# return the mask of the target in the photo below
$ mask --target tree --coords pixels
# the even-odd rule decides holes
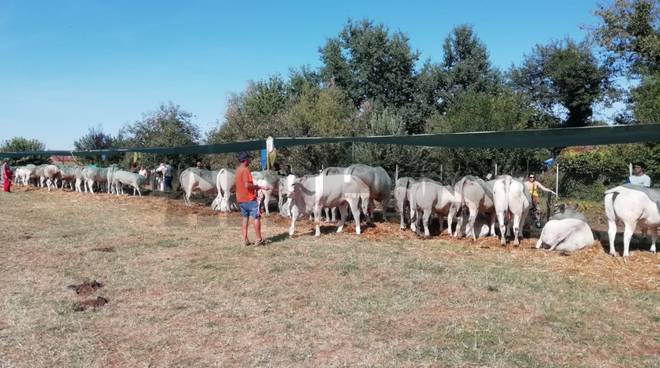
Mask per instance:
[[[613,65],[616,71],[638,80],[640,84],[631,88],[628,100],[632,116],[624,113],[623,117],[630,117],[631,122],[644,123],[655,123],[660,122],[660,59],[660,8],[655,0],[616,0],[609,7],[600,6],[596,13],[603,21],[591,32],[596,41],[605,51],[605,55],[609,64]]]
[[[465,91],[487,92],[493,90],[499,83],[499,73],[490,66],[487,49],[470,26],[462,25],[454,28],[443,44],[443,61],[441,65],[441,97],[445,107],[451,104],[456,94]]]
[[[88,129],[88,132],[73,143],[76,150],[99,150],[113,148],[114,146],[114,141],[113,137],[109,134],[104,133],[100,127],[93,127]]]
[[[548,121],[539,116],[538,112],[532,107],[528,97],[509,88],[503,88],[498,92],[488,92],[464,91],[457,94],[454,101],[445,114],[436,116],[431,120],[435,132],[493,131],[502,130],[518,130],[548,126]],[[452,150],[440,149],[441,154],[436,156],[443,161],[445,174],[456,179],[465,174],[474,174],[482,176],[493,171],[494,163],[498,164],[500,172],[519,173],[526,171],[529,165],[532,169],[540,166],[540,161],[536,158],[534,150],[514,149],[509,150],[491,149],[456,149]],[[546,158],[550,155],[546,150],[542,150]]]
[[[142,119],[124,128],[124,133],[127,137],[127,144],[133,147],[172,147],[197,145],[200,138],[200,133],[199,129],[192,121],[193,115],[170,102],[168,105],[160,105],[156,111],[145,114]],[[142,163],[150,166],[154,166],[163,161],[170,161],[186,165],[192,165],[198,158],[193,155],[166,155],[142,154],[140,159]]]
[[[29,139],[22,137],[16,137],[4,141],[0,148],[0,152],[28,152],[41,151],[45,150],[45,144],[37,139]],[[15,165],[38,164],[47,162],[47,157],[39,156],[26,156],[14,160]]]
[[[647,74],[660,72],[660,8],[656,0],[615,0],[609,7],[601,5],[595,13],[603,21],[591,32],[597,43],[606,50],[611,61],[619,63],[619,70],[626,70],[633,74]]]
[[[517,68],[513,67],[510,73],[510,77],[513,83],[519,90],[529,94],[536,105],[550,115],[558,116],[558,107],[563,107],[567,112],[567,116],[564,122],[564,126],[584,126],[590,124],[593,112],[592,107],[597,102],[606,101],[615,93],[610,79],[611,74],[607,67],[599,65],[586,42],[578,43],[566,38],[566,41],[552,42],[546,45],[537,45],[530,55],[526,55],[521,67]]]
[[[346,92],[356,108],[361,109],[365,103],[384,107],[401,108],[412,104],[414,100],[415,86],[415,64],[419,56],[418,52],[411,50],[407,36],[399,32],[390,34],[389,30],[382,24],[376,25],[369,20],[355,21],[349,20],[337,37],[328,40],[320,50],[322,63],[321,74],[326,84],[332,86],[337,86]],[[410,131],[417,127],[409,127]]]
[[[637,87],[632,89],[631,94],[632,109],[635,120],[638,123],[660,123],[660,73],[656,73],[653,75],[646,75],[642,77],[640,85]]]
[[[291,101],[289,91],[293,88],[288,85],[278,76],[272,76],[266,80],[257,82],[251,82],[243,93],[230,97],[224,120],[219,127],[208,134],[208,143],[215,143],[229,141],[262,138],[280,135],[284,126],[282,120],[282,116]]]

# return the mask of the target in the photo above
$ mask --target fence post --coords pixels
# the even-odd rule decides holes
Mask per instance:
[[[497,177],[498,173],[498,166],[496,162],[495,165],[494,176]]]
[[[560,166],[559,161],[556,161],[556,179],[555,188],[556,188],[555,192],[558,196],[559,180],[559,174]]]
[[[400,165],[396,164],[395,169],[395,185],[398,180],[399,172],[399,166]]]
[[[441,169],[440,178],[440,182],[443,183],[443,164],[441,164]]]

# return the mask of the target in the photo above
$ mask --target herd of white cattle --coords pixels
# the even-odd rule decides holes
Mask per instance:
[[[324,213],[327,221],[335,221],[336,209],[340,215],[337,232],[342,232],[350,208],[357,234],[361,234],[361,216],[371,223],[376,201],[382,206],[384,218],[389,201],[393,194],[400,217],[400,229],[423,230],[425,237],[430,236],[429,225],[432,215],[438,215],[442,233],[443,219],[447,218],[447,232],[454,237],[470,237],[497,236],[495,224],[499,224],[500,243],[505,245],[508,235],[513,237],[514,244],[518,246],[532,201],[530,195],[522,179],[504,175],[488,181],[472,176],[465,176],[452,186],[442,184],[431,179],[403,177],[397,179],[392,194],[392,179],[382,167],[355,164],[348,167],[327,167],[318,174],[299,177],[292,175],[284,177],[273,171],[256,171],[252,173],[255,183],[259,186],[258,199],[268,215],[270,199],[276,197],[280,214],[291,218],[289,234],[294,235],[296,220],[307,213],[314,220],[316,237],[320,235],[320,219]],[[124,194],[123,187],[129,187],[141,197],[140,188],[147,178],[115,167],[44,165],[27,165],[15,169],[16,183],[27,185],[32,182],[49,190],[69,185],[71,190],[94,193],[94,187],[100,188],[104,185],[107,193]],[[629,256],[629,247],[633,232],[639,223],[644,233],[651,233],[651,251],[655,253],[657,232],[660,227],[660,190],[622,184],[605,192],[605,211],[608,219],[610,254],[616,255],[614,245],[618,221],[624,224],[623,242],[624,246],[623,257]],[[190,206],[193,193],[198,192],[215,197],[211,205],[214,210],[227,212],[238,209],[235,200],[235,171],[231,169],[213,171],[189,167],[179,175],[185,203]],[[553,215],[543,228],[535,247],[561,251],[576,251],[594,243],[593,233],[585,217],[570,208]]]

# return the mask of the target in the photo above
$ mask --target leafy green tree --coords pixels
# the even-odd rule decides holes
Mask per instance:
[[[510,77],[514,85],[520,90],[530,95],[534,103],[546,113],[559,117],[558,108],[562,107],[567,111],[564,125],[569,127],[590,125],[593,112],[593,105],[598,102],[607,102],[609,98],[613,96],[614,90],[610,79],[611,74],[608,68],[599,64],[586,42],[578,43],[566,38],[566,41],[552,42],[546,45],[537,45],[530,55],[526,55],[522,65],[518,68],[511,68]]]
[[[656,73],[657,74],[643,76],[640,85],[637,87],[632,89],[631,94],[632,109],[635,120],[638,123],[660,123],[660,73]]]
[[[499,85],[499,74],[490,64],[486,47],[477,36],[472,28],[466,24],[454,28],[443,44],[443,60],[441,66],[441,96],[445,106],[451,104],[455,96],[463,91],[487,92],[492,90]]]
[[[0,148],[0,152],[26,152],[41,151],[45,150],[45,144],[37,139],[29,139],[22,137],[16,137],[4,141]],[[40,156],[27,156],[11,160],[17,166],[29,164],[39,164],[47,162],[48,157]]]
[[[362,109],[364,104],[394,108],[401,108],[413,104],[415,91],[415,65],[419,56],[418,52],[411,50],[407,36],[400,32],[391,33],[382,23],[377,25],[367,20],[355,21],[349,20],[337,37],[329,39],[320,50],[322,63],[321,74],[326,84],[339,87],[346,92],[356,108]],[[410,131],[418,130],[418,126],[406,127]]]
[[[210,132],[207,139],[209,143],[260,138],[281,135],[284,126],[282,117],[291,101],[289,93],[291,86],[286,84],[279,76],[273,76],[266,80],[257,82],[252,82],[243,93],[235,95],[230,98],[224,120],[218,128]]]
[[[616,0],[608,6],[601,5],[595,13],[601,18],[601,23],[592,32],[595,40],[605,51],[606,59],[614,68],[617,72],[639,80],[640,84],[631,88],[628,101],[632,115],[628,121],[642,123],[656,123],[660,122],[660,50],[660,7],[657,1],[651,0]]]
[[[595,14],[600,17],[602,22],[594,29],[592,33],[597,43],[609,53],[610,61],[618,62],[619,70],[626,69],[633,74],[660,73],[660,7],[656,0],[615,0],[610,6],[600,5]]]
[[[501,91],[495,92],[464,91],[457,94],[454,101],[449,107],[445,114],[434,116],[431,120],[434,132],[443,133],[477,131],[520,130],[524,129],[546,127],[549,123],[548,119],[541,116],[531,105],[529,99],[526,95],[508,88],[502,87]],[[438,157],[443,164],[446,177],[457,179],[461,176],[472,173],[481,176],[494,172],[494,164],[498,164],[500,173],[524,174],[529,170],[537,170],[541,167],[540,159],[549,157],[550,153],[545,149],[539,158],[535,150],[513,149],[509,150],[489,149],[440,149]]]
[[[166,105],[160,105],[156,111],[145,114],[142,119],[124,128],[124,132],[127,144],[133,147],[169,147],[197,145],[200,138],[199,128],[192,121],[193,115],[170,102]],[[150,166],[154,166],[163,161],[170,161],[175,165],[192,166],[198,158],[193,155],[168,155],[140,154],[140,163]]]
[[[73,143],[76,150],[96,150],[107,149],[115,147],[113,137],[109,134],[104,133],[100,127],[93,127],[88,129],[88,132]]]

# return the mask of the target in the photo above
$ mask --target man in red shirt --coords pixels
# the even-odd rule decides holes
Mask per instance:
[[[248,229],[249,217],[254,217],[254,228],[257,238],[255,245],[265,245],[261,235],[260,220],[260,212],[257,200],[256,192],[260,186],[254,185],[253,178],[249,169],[249,164],[250,156],[245,152],[239,153],[239,160],[240,164],[236,171],[236,197],[239,207],[242,220],[242,236],[245,246],[250,245],[248,238]]]
[[[11,184],[13,178],[13,174],[7,160],[3,160],[0,175],[2,175],[3,181],[3,187],[4,192],[10,192]]]

